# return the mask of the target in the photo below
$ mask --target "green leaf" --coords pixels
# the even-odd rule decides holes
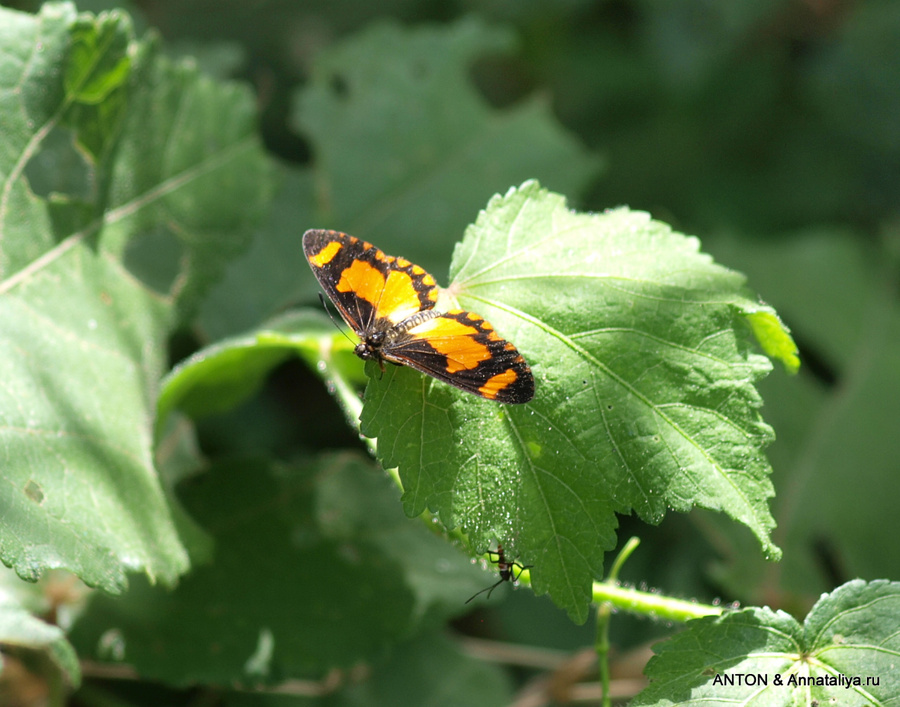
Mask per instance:
[[[376,659],[422,623],[435,624],[465,610],[464,599],[484,582],[482,574],[464,555],[418,523],[410,523],[399,510],[396,487],[367,460],[345,452],[292,467],[248,460],[215,465],[207,473],[184,484],[180,495],[187,509],[215,538],[217,549],[213,563],[195,568],[171,594],[139,582],[123,597],[98,596],[71,634],[78,650],[105,660],[125,660],[144,676],[178,684],[194,683],[277,682],[290,677],[321,676],[333,668]],[[108,650],[114,635],[114,651]]]
[[[500,541],[511,558],[532,566],[533,585],[538,594],[547,592],[578,621],[586,619],[591,580],[601,572],[603,553],[614,545],[615,513],[637,512],[646,522],[659,523],[668,508],[684,512],[695,506],[723,511],[751,529],[770,558],[781,554],[768,538],[773,526],[766,502],[773,493],[763,451],[773,435],[758,413],[761,401],[753,384],[771,369],[768,359],[752,352],[745,317],[759,306],[744,290],[744,278],[699,253],[697,240],[676,233],[642,213],[621,209],[598,215],[572,213],[561,198],[531,182],[491,201],[454,253],[449,291],[464,308],[476,310],[517,346],[533,368],[537,391],[532,403],[504,407],[460,392],[407,369],[394,369],[369,381],[361,423],[364,434],[377,438],[382,464],[400,469],[407,515],[431,508],[450,527],[460,526],[478,549]]]
[[[318,287],[311,275],[300,244],[304,224],[312,223],[313,181],[310,170],[280,169],[280,187],[274,197],[269,214],[257,231],[250,248],[228,266],[222,279],[210,292],[201,306],[199,318],[203,333],[212,341],[252,329],[286,307],[302,301],[314,301]]]
[[[802,625],[785,612],[762,608],[752,608],[689,622],[684,632],[658,647],[646,670],[652,684],[635,699],[634,705],[706,704],[790,705],[831,704],[860,706],[889,704],[900,692],[900,681],[894,668],[900,645],[900,584],[882,580],[869,583],[857,579],[820,598]]]
[[[176,366],[162,383],[158,406],[158,424],[163,424],[171,411],[177,408],[195,418],[225,411],[242,401],[258,389],[268,372],[293,352],[306,349],[317,350],[321,338],[326,334],[329,341],[333,333],[333,324],[323,315],[302,311],[274,321],[254,332],[220,341],[196,353]]]
[[[318,223],[308,225],[330,226],[373,242],[390,254],[401,254],[429,270],[448,260],[452,235],[461,233],[486,196],[535,177],[565,193],[579,193],[599,170],[600,162],[560,128],[545,100],[538,97],[504,110],[491,109],[469,81],[472,62],[487,54],[508,53],[513,45],[511,32],[490,28],[473,18],[442,28],[407,29],[393,24],[376,24],[317,56],[310,83],[297,100],[296,122],[313,143],[318,201]]]
[[[123,259],[130,269],[155,291],[174,301],[183,317],[193,313],[208,289],[221,277],[228,262],[247,246],[270,200],[273,176],[256,134],[255,100],[246,87],[218,82],[198,74],[190,64],[172,65],[166,59],[149,57],[135,78],[140,88],[135,90],[126,137],[119,146],[109,205],[101,238],[103,248]]]
[[[535,176],[567,193],[581,193],[601,163],[560,128],[544,100],[536,99],[503,111],[491,109],[478,94],[470,79],[471,64],[480,57],[512,48],[512,34],[469,21],[444,28],[412,29],[380,25],[343,40],[316,57],[312,76],[296,102],[295,121],[308,137],[316,159],[311,169],[283,169],[283,184],[268,217],[247,253],[230,265],[223,280],[200,310],[204,333],[212,340],[251,328],[297,301],[311,301],[318,289],[303,258],[299,236],[309,226],[328,224],[376,243],[389,252],[397,252],[426,267],[447,263],[455,236],[465,228],[472,213],[483,205],[485,196]]]
[[[269,322],[253,332],[223,340],[197,352],[174,368],[162,383],[158,406],[157,429],[161,430],[173,410],[178,409],[196,419],[228,410],[243,401],[258,389],[270,371],[291,355],[300,355],[318,373],[325,373],[317,365],[325,352],[335,348],[333,363],[342,369],[349,366],[361,367],[358,359],[350,354],[348,347],[339,345],[344,335],[337,334],[338,347],[334,343],[336,336],[333,322],[319,312],[297,311],[288,313]]]
[[[50,686],[57,699],[61,699],[65,691],[62,686],[77,687],[81,680],[81,672],[76,654],[61,628],[47,623],[32,615],[5,591],[0,598],[0,646],[3,650],[3,661],[9,660],[13,656],[27,661],[32,670],[38,670]]]
[[[73,5],[47,3],[37,17],[0,8],[0,90],[4,148],[0,157],[0,348],[0,452],[3,456],[0,529],[0,557],[22,577],[34,581],[46,568],[67,567],[91,585],[119,592],[126,584],[125,572],[144,571],[149,578],[172,582],[189,566],[152,458],[152,424],[157,384],[166,363],[166,338],[178,322],[175,313],[189,311],[231,255],[248,240],[252,221],[266,202],[268,168],[253,131],[254,104],[246,90],[215,83],[157,56],[153,45],[135,40],[129,18],[117,11],[99,17],[76,15]]]
[[[187,567],[187,560],[172,526],[152,462],[150,428],[154,380],[160,373],[164,335],[168,321],[164,307],[146,294],[117,264],[97,256],[84,246],[77,246],[4,290],[0,299],[0,377],[7,382],[0,390],[0,408],[3,418],[3,515],[0,521],[0,552],[23,578],[35,580],[46,567],[68,567],[90,584],[113,590],[123,587],[125,569],[139,569],[170,582]]]
[[[900,418],[900,310],[897,302],[894,266],[884,254],[866,243],[860,233],[821,227],[805,232],[786,235],[770,242],[746,244],[735,241],[717,244],[716,256],[739,265],[796,330],[811,360],[818,360],[819,377],[814,377],[810,366],[789,382],[777,375],[762,384],[768,418],[779,435],[771,451],[775,487],[784,490],[772,505],[778,526],[774,539],[792,560],[766,570],[768,579],[757,595],[746,592],[757,583],[763,569],[743,543],[734,542],[730,533],[717,539],[718,546],[734,548],[727,557],[729,590],[745,601],[760,602],[776,588],[795,601],[811,601],[835,584],[829,573],[836,572],[838,578],[891,576],[900,564],[900,546],[892,542],[871,542],[893,523],[898,496],[884,491],[895,487],[900,444],[895,422]],[[716,522],[719,534],[729,532]]]
[[[132,32],[128,16],[118,10],[95,19],[82,14],[72,26],[70,49],[63,79],[67,102],[64,123],[78,132],[78,143],[91,152],[91,157],[99,161],[108,156],[108,150],[115,146],[127,109],[128,84],[132,71],[132,59],[128,50]]]
[[[85,16],[73,27],[69,57],[64,78],[65,91],[73,102],[98,104],[108,97],[110,93],[124,85],[130,73],[131,62],[127,54],[128,37],[119,30],[125,16],[121,12],[104,16],[95,22]]]

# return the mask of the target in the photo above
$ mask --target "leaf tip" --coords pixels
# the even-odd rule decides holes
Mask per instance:
[[[745,313],[755,337],[766,354],[771,358],[780,360],[788,373],[794,374],[799,370],[800,364],[798,349],[787,327],[772,309],[762,306],[756,311]]]

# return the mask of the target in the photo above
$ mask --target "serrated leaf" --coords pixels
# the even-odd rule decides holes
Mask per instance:
[[[209,472],[182,485],[180,497],[193,516],[216,538],[217,550],[212,563],[198,567],[170,593],[139,583],[122,598],[99,595],[72,632],[72,642],[83,652],[105,660],[125,660],[143,675],[173,683],[271,683],[294,677],[320,676],[335,668],[376,659],[426,619],[443,621],[448,614],[463,612],[466,593],[484,580],[466,557],[419,524],[411,524],[398,509],[396,487],[368,461],[357,454],[337,454],[289,467],[255,460],[214,465]]]
[[[479,549],[499,540],[512,558],[533,566],[532,584],[538,593],[547,592],[579,622],[587,617],[590,583],[601,571],[603,553],[614,545],[615,513],[636,512],[648,522],[659,523],[668,508],[684,511],[696,506],[723,511],[752,530],[769,557],[780,554],[768,537],[773,525],[766,502],[773,493],[763,449],[772,439],[771,429],[761,421],[755,382],[772,368],[768,360],[752,352],[743,318],[757,306],[744,292],[744,278],[699,252],[699,243],[638,212],[621,209],[595,215],[571,212],[561,197],[532,182],[491,201],[454,253],[449,291],[463,307],[480,313],[520,349],[535,374],[537,393],[530,404],[501,406],[458,392],[407,369],[392,370],[369,381],[361,423],[364,434],[376,438],[383,465],[400,468],[406,512],[413,516],[430,507],[450,527],[459,526]]]
[[[900,311],[894,291],[894,271],[889,262],[858,233],[823,227],[762,243],[720,243],[716,254],[729,262],[739,263],[766,299],[771,300],[795,328],[817,370],[809,367],[789,383],[777,375],[764,383],[767,417],[778,432],[778,442],[772,449],[775,488],[790,490],[773,502],[773,514],[778,524],[775,539],[792,560],[767,570],[767,583],[754,595],[745,593],[756,584],[764,567],[728,535],[726,542],[736,549],[728,558],[730,590],[745,601],[762,601],[777,586],[787,601],[809,602],[844,578],[890,576],[900,564],[900,545],[871,541],[893,523],[898,500],[896,489],[896,460],[900,455],[900,437],[894,433],[900,414]]]
[[[150,382],[161,370],[159,357],[168,320],[164,308],[123,273],[120,266],[77,246],[5,291],[0,298],[0,376],[5,383],[0,389],[4,458],[3,516],[0,520],[0,552],[24,579],[36,579],[46,567],[68,567],[90,584],[114,590],[125,585],[124,571],[140,569],[171,582],[188,564],[173,527],[152,463],[150,429],[153,402]]]
[[[889,704],[900,692],[900,681],[894,668],[900,648],[900,585],[882,580],[869,583],[857,579],[820,598],[802,625],[786,613],[761,607],[726,613],[719,617],[691,621],[682,633],[659,646],[646,671],[652,682],[632,703],[644,707],[679,704],[730,705],[739,702],[746,705],[799,706],[835,704],[853,707]]]
[[[483,55],[509,52],[514,42],[510,31],[488,27],[474,17],[443,28],[408,29],[392,24],[377,24],[321,53],[316,59],[311,81],[298,97],[296,120],[313,145],[318,196],[319,223],[371,241],[389,253],[397,251],[427,269],[447,261],[452,235],[462,231],[473,212],[484,204],[484,196],[535,177],[565,193],[578,194],[600,167],[600,161],[559,128],[546,102],[536,98],[504,110],[491,109],[475,90],[469,77],[471,64]]]
[[[73,5],[46,3],[37,17],[0,8],[0,121],[4,125],[0,155],[0,375],[0,454],[3,458],[0,530],[0,556],[25,579],[36,579],[46,568],[68,567],[88,583],[115,592],[125,587],[127,571],[139,571],[171,583],[189,566],[152,459],[152,425],[156,388],[166,358],[166,337],[176,324],[175,310],[188,311],[228,258],[249,236],[249,226],[267,191],[266,162],[252,133],[253,102],[244,90],[214,83],[158,57],[152,45],[135,40],[129,18],[119,11],[98,17],[76,14]],[[154,249],[169,235],[180,247]]]

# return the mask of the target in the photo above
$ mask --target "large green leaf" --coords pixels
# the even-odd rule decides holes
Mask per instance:
[[[614,545],[615,513],[636,512],[648,522],[659,523],[668,508],[685,511],[695,506],[723,511],[752,530],[769,558],[780,556],[769,537],[773,524],[766,501],[773,493],[763,450],[773,435],[758,413],[761,401],[753,384],[770,370],[770,361],[752,351],[751,331],[767,333],[789,362],[796,358],[784,328],[755,327],[748,320],[762,316],[775,323],[778,318],[744,291],[744,278],[699,252],[697,240],[676,233],[642,213],[621,209],[598,215],[572,213],[561,198],[532,182],[491,201],[454,253],[449,291],[461,305],[486,317],[531,362],[538,392],[527,405],[501,406],[457,391],[405,368],[374,376],[367,389],[361,425],[365,434],[378,438],[379,455],[386,467],[399,466],[407,514],[414,515],[429,507],[450,527],[460,526],[479,549],[500,541],[511,557],[533,567],[533,586],[539,594],[547,592],[577,620],[586,619],[591,580],[601,573],[603,553]]]
[[[717,257],[740,265],[767,300],[775,304],[797,332],[820,376],[814,378],[812,366],[791,382],[776,375],[762,384],[768,418],[778,432],[778,441],[770,450],[779,494],[772,507],[778,526],[773,539],[784,549],[786,561],[765,571],[766,584],[757,584],[765,568],[731,533],[720,545],[733,548],[726,555],[730,593],[744,601],[759,602],[779,591],[803,608],[825,591],[848,578],[891,576],[900,564],[900,547],[897,543],[873,541],[893,524],[899,495],[895,491],[900,438],[895,432],[900,413],[900,313],[895,292],[894,266],[857,234],[842,229],[818,228],[766,242],[750,244],[734,241],[714,244]],[[728,532],[718,522],[717,532]]]
[[[900,684],[895,667],[900,646],[900,585],[881,580],[869,584],[857,579],[820,598],[802,625],[785,612],[762,608],[751,608],[690,622],[684,632],[660,645],[646,670],[653,683],[632,702],[643,707],[679,704],[773,706],[844,705],[856,707],[892,704],[900,692]]]
[[[293,677],[321,676],[334,668],[376,659],[423,624],[433,626],[466,609],[463,601],[484,583],[482,573],[467,557],[421,524],[408,522],[399,508],[397,488],[369,461],[356,453],[340,453],[293,465],[240,460],[216,465],[182,486],[180,496],[190,513],[217,540],[214,562],[197,567],[171,592],[139,582],[122,597],[98,596],[72,632],[72,640],[81,651],[105,660],[124,660],[146,676],[178,684],[194,683],[276,682]]]
[[[471,18],[446,27],[408,29],[392,24],[376,24],[317,56],[310,83],[298,97],[296,121],[311,141],[315,160],[318,222],[308,226],[328,226],[371,241],[388,252],[402,255],[430,270],[446,262],[453,241],[469,222],[472,213],[483,206],[485,197],[534,177],[566,194],[579,194],[599,168],[601,163],[558,125],[544,99],[533,98],[504,110],[492,109],[473,87],[470,76],[472,62],[486,55],[510,52],[513,35]]]
[[[0,153],[0,421],[0,479],[0,556],[24,578],[35,579],[48,567],[70,567],[88,583],[116,591],[125,585],[125,572],[139,570],[170,583],[189,566],[152,459],[152,427],[157,382],[166,363],[166,336],[177,322],[176,311],[189,311],[231,254],[245,242],[268,189],[267,166],[253,134],[253,103],[246,91],[205,80],[188,66],[175,66],[157,56],[152,45],[136,41],[128,17],[118,11],[100,16],[77,15],[71,4],[45,4],[37,17],[0,9],[0,121],[4,125]]]
[[[317,286],[311,276],[300,245],[300,234],[311,221],[313,185],[311,171],[282,168],[280,187],[276,193],[266,219],[257,230],[250,248],[228,266],[221,282],[214,287],[202,304],[199,319],[204,334],[211,341],[251,329],[289,305],[302,300],[311,300]]]
[[[251,249],[229,267],[226,276],[202,307],[202,325],[210,338],[233,334],[258,325],[294,299],[310,298],[317,287],[306,266],[299,243],[299,234],[308,227],[328,225],[371,240],[389,252],[396,251],[428,268],[447,261],[454,241],[486,196],[535,176],[565,193],[580,194],[601,163],[558,126],[544,100],[535,99],[505,110],[492,109],[478,94],[469,76],[472,62],[487,55],[511,50],[512,34],[470,21],[444,28],[410,29],[381,24],[345,39],[317,56],[310,82],[298,94],[294,120],[310,140],[315,159],[311,170],[284,169],[285,182]]]

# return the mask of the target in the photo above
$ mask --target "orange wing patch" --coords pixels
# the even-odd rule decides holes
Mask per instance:
[[[464,369],[472,369],[492,356],[485,342],[480,341],[482,330],[463,321],[448,316],[431,319],[420,325],[410,329],[408,333],[413,337],[425,339],[437,352],[444,355],[447,360],[445,368],[449,375]],[[468,314],[459,310],[446,313],[449,315]]]
[[[437,289],[435,281],[423,270],[417,266],[411,266],[413,276],[401,270],[392,270],[386,281],[379,301],[376,306],[377,314],[397,325],[421,309],[419,294],[417,288],[417,282],[424,284],[433,294],[432,307],[437,299]],[[419,275],[419,280],[414,279],[414,275]]]
[[[341,242],[337,241],[331,241],[315,255],[311,257],[308,256],[310,264],[314,267],[321,268],[330,263],[343,246]]]
[[[513,385],[518,379],[519,374],[513,367],[508,369],[492,377],[479,389],[479,393],[483,396],[490,399],[496,399],[499,394],[505,389]]]
[[[441,313],[433,310],[439,296],[436,281],[420,267],[403,258],[388,256],[372,245],[343,233],[324,230],[308,230],[303,237],[304,252],[317,279],[345,320],[361,339],[354,352],[366,360],[406,365],[480,397],[507,403],[526,403],[534,397],[534,379],[529,367],[514,345],[500,337],[489,323],[473,312],[458,310]]]

